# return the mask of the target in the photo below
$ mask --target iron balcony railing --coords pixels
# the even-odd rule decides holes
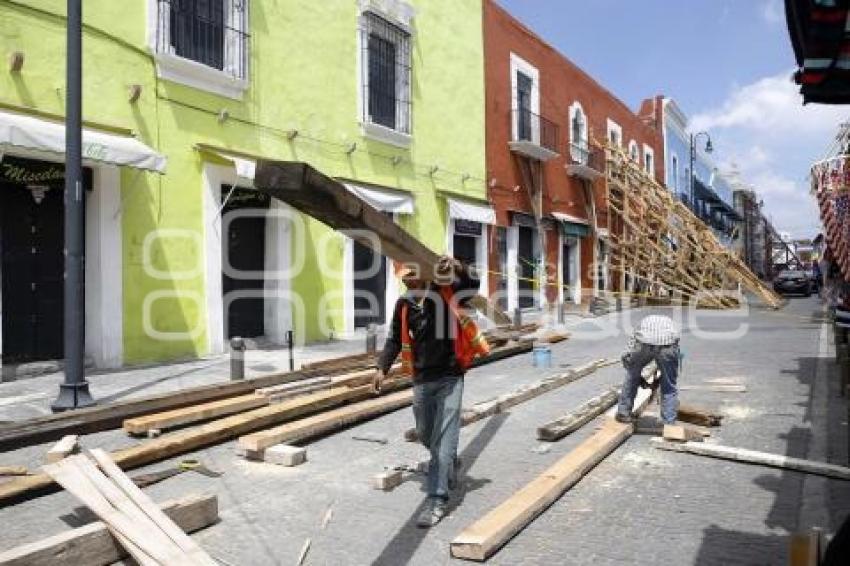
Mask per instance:
[[[558,147],[559,133],[559,129],[558,125],[551,121],[524,108],[518,108],[511,111],[514,127],[514,137],[513,141],[523,141],[533,143],[555,153],[559,153]]]
[[[600,148],[590,146],[586,143],[569,143],[569,160],[572,165],[582,165],[599,172],[605,172],[606,159],[604,151]]]

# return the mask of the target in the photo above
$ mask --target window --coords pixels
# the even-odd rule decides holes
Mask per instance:
[[[671,176],[670,180],[671,184],[671,188],[673,189],[674,193],[678,192],[679,184],[679,175],[678,170],[679,164],[677,155],[674,154],[671,159]]]
[[[639,153],[638,144],[632,139],[629,143],[629,155],[630,159],[636,163],[639,163]]]
[[[654,177],[654,152],[652,148],[646,145],[643,146],[644,160],[644,171],[648,174]]]
[[[587,119],[580,104],[577,102],[570,107],[570,153],[573,161],[584,164],[588,162],[588,130]]]
[[[403,28],[394,24],[375,13],[368,11],[363,14],[361,32],[362,65],[363,103],[363,124],[380,126],[404,135],[410,135],[411,115],[410,84],[411,78],[411,61],[410,34]],[[383,141],[392,142],[389,138]]]
[[[615,147],[622,147],[622,127],[611,119],[608,119],[607,123],[608,139],[609,143]]]
[[[549,132],[541,132],[540,106],[539,89],[540,79],[538,69],[514,53],[510,53],[511,88],[512,141],[530,141],[536,143],[541,143],[541,135]]]
[[[533,79],[524,73],[517,71],[517,85],[516,96],[518,112],[518,139],[528,141],[532,140],[532,105]]]
[[[151,0],[152,4],[151,40],[156,56],[158,77],[237,99],[247,87],[248,65],[248,0]]]

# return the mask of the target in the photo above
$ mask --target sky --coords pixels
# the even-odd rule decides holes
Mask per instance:
[[[796,86],[791,80],[795,61],[786,26],[782,0],[592,0],[498,0],[500,4],[636,111],[641,100],[660,93],[673,98],[690,119],[693,131],[708,130],[715,150],[712,157],[722,170],[735,163],[743,181],[753,186],[765,201],[765,212],[779,232],[790,232],[794,238],[812,237],[820,231],[816,204],[809,192],[808,171],[811,163],[824,157],[841,123],[850,119],[850,106],[803,105]]]

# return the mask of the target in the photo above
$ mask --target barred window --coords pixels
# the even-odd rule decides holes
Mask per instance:
[[[156,45],[157,52],[170,54],[197,62],[212,68],[222,71],[235,78],[242,79],[247,78],[247,47],[248,43],[247,22],[247,0],[157,0],[158,10],[157,14]]]
[[[363,100],[364,122],[377,124],[405,134],[410,134],[410,81],[411,67],[410,34],[400,27],[371,12],[365,12],[363,16],[362,37],[362,73],[364,93]]]

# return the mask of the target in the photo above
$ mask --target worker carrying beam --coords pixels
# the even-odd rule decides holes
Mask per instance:
[[[632,410],[637,392],[642,380],[641,370],[654,360],[661,375],[661,416],[664,424],[672,424],[676,421],[678,406],[677,387],[680,359],[679,345],[680,333],[673,320],[666,316],[652,315],[643,319],[638,328],[631,334],[628,347],[621,359],[626,372],[615,417],[617,421],[625,423],[634,422]]]
[[[476,356],[488,354],[489,348],[486,341],[465,311],[468,301],[479,289],[479,279],[472,269],[449,257],[444,256],[439,259],[434,277],[421,277],[415,265],[395,264],[395,271],[407,287],[407,291],[396,303],[389,333],[374,378],[373,387],[376,393],[380,392],[381,385],[397,356],[401,354],[403,371],[413,377],[414,391],[413,409],[418,437],[431,454],[427,480],[428,498],[417,520],[418,527],[426,528],[438,524],[446,514],[449,490],[456,487],[460,464],[457,454],[461,413],[464,374]]]

